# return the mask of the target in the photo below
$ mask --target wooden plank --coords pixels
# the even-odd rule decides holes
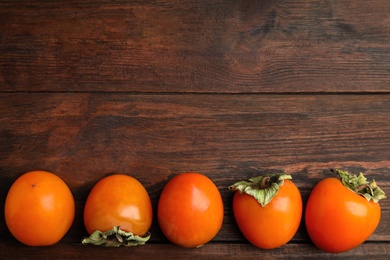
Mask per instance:
[[[48,247],[28,247],[15,243],[0,243],[0,258],[5,259],[87,259],[101,259],[105,258],[114,259],[121,259],[128,257],[132,259],[197,259],[201,258],[212,259],[218,259],[222,258],[227,259],[310,259],[387,259],[390,253],[388,243],[366,243],[350,251],[338,254],[330,254],[322,252],[310,244],[288,244],[280,248],[272,250],[263,250],[248,244],[208,244],[200,248],[194,249],[183,249],[170,244],[149,244],[132,248],[103,248],[71,243],[63,243]]]
[[[261,93],[307,92],[390,92],[390,24],[388,20],[390,5],[389,0],[374,0],[359,5],[354,0],[338,1],[307,0],[291,1],[194,1],[179,3],[168,1],[88,1],[77,2],[36,0],[32,1],[0,1],[0,91],[60,91],[146,92]]]
[[[198,171],[210,177],[220,189],[225,204],[225,217],[223,227],[215,239],[216,242],[244,242],[234,220],[231,207],[232,194],[226,189],[231,183],[263,173],[284,171],[293,175],[305,202],[314,185],[321,179],[330,176],[329,168],[341,168],[357,172],[361,171],[374,180],[390,195],[389,177],[390,173],[390,124],[390,95],[184,95],[154,95],[83,93],[1,93],[0,98],[0,174],[0,209],[3,205],[6,193],[13,181],[24,172],[36,169],[48,170],[57,174],[67,182],[75,196],[77,209],[75,223],[63,241],[70,243],[78,242],[86,234],[82,220],[82,209],[89,191],[100,178],[114,172],[130,174],[140,180],[146,186],[156,210],[159,195],[166,182],[176,174],[188,171]],[[390,223],[390,200],[381,201],[383,213],[381,223],[370,241],[390,241],[389,227]],[[167,242],[155,222],[152,228],[152,242]],[[307,242],[308,238],[303,225],[292,242]],[[0,233],[10,235],[6,230],[3,215],[0,215]]]

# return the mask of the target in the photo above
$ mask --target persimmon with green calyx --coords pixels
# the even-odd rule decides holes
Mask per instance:
[[[318,182],[310,194],[306,207],[305,218],[306,227],[309,235],[314,244],[320,249],[326,252],[333,253],[338,253],[350,250],[358,246],[368,239],[378,226],[381,215],[379,200],[386,198],[385,193],[379,188],[374,180],[369,183],[362,173],[358,175],[354,175],[342,170],[331,170],[337,174],[340,178],[330,177],[326,178]]]
[[[82,244],[90,244],[108,247],[133,246],[145,244],[149,240],[150,236],[149,229],[152,223],[152,207],[150,198],[144,186],[136,179],[130,176],[122,174],[115,174],[106,177],[97,182],[90,192],[87,199],[84,209],[84,224],[90,236],[82,240]]]
[[[302,216],[302,200],[300,192],[296,185],[293,183],[291,175],[283,174],[272,174],[264,176],[260,176],[252,178],[247,181],[240,181],[230,186],[229,189],[235,192],[233,199],[233,211],[235,219],[240,230],[247,240],[254,245],[263,249],[273,249],[282,246],[291,240],[299,228]]]

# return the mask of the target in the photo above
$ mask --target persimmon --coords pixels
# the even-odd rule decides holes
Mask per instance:
[[[5,219],[8,229],[15,238],[22,243],[31,246],[46,246],[54,244],[63,238],[73,223],[75,212],[75,205],[73,195],[65,182],[60,178],[52,173],[44,171],[31,171],[20,176],[12,185],[7,195],[5,203]]]
[[[381,210],[378,201],[386,197],[384,192],[380,189],[374,181],[368,182],[362,173],[358,175],[354,175],[342,170],[334,170],[340,178],[329,177],[322,180],[316,185],[310,194],[306,207],[305,218],[306,227],[309,235],[314,244],[319,248],[324,251],[332,253],[338,253],[350,250],[362,244],[375,230],[379,223],[381,215]]]
[[[158,223],[165,236],[173,243],[181,247],[192,248],[201,246],[212,240],[217,234],[221,228],[224,215],[224,209],[221,195],[218,189],[211,179],[201,173],[184,173],[174,176],[164,187],[158,202]]]
[[[235,192],[233,199],[233,211],[235,219],[240,230],[246,239],[255,246],[264,249],[273,249],[283,245],[290,241],[296,233],[300,225],[302,214],[302,200],[300,192],[297,187],[291,180],[291,175],[283,174],[270,174],[272,175],[260,176],[249,179],[249,181],[239,181],[228,188]]]
[[[84,209],[84,224],[90,237],[83,240],[83,244],[90,244],[106,246],[131,246],[143,244],[150,238],[149,229],[152,223],[153,218],[151,201],[146,189],[138,180],[130,176],[122,174],[114,174],[103,178],[96,183],[90,192],[86,201]]]

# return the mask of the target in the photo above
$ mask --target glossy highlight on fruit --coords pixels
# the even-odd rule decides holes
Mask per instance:
[[[204,175],[199,173],[182,173],[174,177],[167,183],[162,192],[158,204],[158,223],[165,236],[173,243],[181,247],[192,248],[201,246],[212,240],[217,234],[221,228],[224,215],[224,209],[222,199],[219,191],[215,184],[210,179]]]
[[[8,229],[14,237],[22,243],[31,246],[47,246],[57,243],[67,232],[73,223],[75,212],[75,206],[74,199],[70,190],[63,180],[52,173],[44,171],[31,171],[20,176],[12,185],[7,195],[5,203],[5,218]]]

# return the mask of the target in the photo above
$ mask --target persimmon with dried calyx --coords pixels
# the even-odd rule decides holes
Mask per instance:
[[[233,199],[233,211],[235,219],[239,228],[247,240],[254,245],[263,249],[273,249],[282,246],[291,240],[298,230],[301,221],[302,213],[302,200],[301,195],[297,187],[291,180],[291,175],[283,174],[270,174],[272,175],[260,176],[252,178],[247,181],[239,181],[228,188],[235,192]]]
[[[73,195],[65,182],[60,178],[52,173],[44,171],[31,171],[20,176],[12,185],[7,195],[5,203],[5,219],[8,229],[15,238],[22,243],[31,246],[46,246],[54,244],[61,240],[70,228],[73,222],[75,213],[75,205]]]
[[[314,244],[319,248],[324,251],[332,253],[338,253],[350,250],[362,244],[375,230],[379,223],[381,215],[379,200],[385,198],[385,194],[377,185],[374,181],[368,182],[362,173],[358,175],[354,175],[342,170],[333,170],[340,178],[329,177],[322,180],[316,185],[310,194],[306,207],[305,218],[306,227],[309,235]]]
[[[201,173],[184,173],[177,175],[170,180],[168,182],[163,189],[158,204],[158,223],[165,236],[173,243],[180,247],[193,248],[202,246],[213,239],[221,229],[224,213],[222,198],[218,189],[211,179]]]
[[[136,179],[130,176],[122,174],[115,174],[106,177],[97,182],[90,192],[87,199],[84,209],[84,224],[90,236],[82,240],[82,244],[88,244],[99,245],[108,247],[129,246],[133,246],[145,244],[149,240],[150,236],[149,229],[152,223],[152,207],[150,198],[144,186]]]

